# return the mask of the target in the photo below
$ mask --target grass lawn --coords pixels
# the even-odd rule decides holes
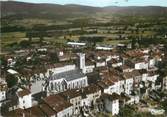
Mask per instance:
[[[9,33],[2,33],[1,36],[1,47],[3,47],[8,44],[16,42],[20,42],[21,40],[25,40],[25,35],[27,35],[23,32],[11,32]]]
[[[116,45],[120,43],[128,43],[132,40],[104,40],[103,42],[99,42],[96,44],[107,44]]]

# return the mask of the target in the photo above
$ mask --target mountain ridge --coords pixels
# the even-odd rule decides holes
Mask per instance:
[[[0,1],[1,5],[1,18],[6,18],[13,17],[17,19],[17,17],[34,18],[64,18],[73,17],[86,16],[90,16],[94,15],[98,13],[100,14],[106,13],[111,14],[115,14],[134,15],[142,15],[147,16],[158,15],[156,16],[162,15],[166,15],[167,13],[167,7],[155,6],[122,6],[124,7],[116,6],[97,7],[94,7],[88,6],[73,4],[59,5],[59,4],[37,3],[18,2],[16,1]]]

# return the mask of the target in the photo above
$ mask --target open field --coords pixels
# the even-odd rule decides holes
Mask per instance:
[[[16,42],[17,43],[23,40],[25,40],[25,33],[23,32],[11,32],[7,33],[2,33],[1,36],[1,46],[4,47],[6,45]]]

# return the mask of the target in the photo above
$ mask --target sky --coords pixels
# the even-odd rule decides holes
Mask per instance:
[[[15,0],[18,1],[26,2],[37,3],[47,3],[62,4],[78,4],[82,5],[95,6],[99,7],[110,6],[166,6],[167,8],[167,0]],[[6,0],[0,0],[3,1],[8,1]]]

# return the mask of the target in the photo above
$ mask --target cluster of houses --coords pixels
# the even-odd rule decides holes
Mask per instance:
[[[122,53],[120,53],[115,49],[108,47],[103,47],[98,46],[96,51],[88,50],[84,50],[81,52],[70,52],[61,50],[57,51],[57,56],[60,62],[61,63],[46,65],[46,71],[41,73],[35,73],[29,77],[29,83],[20,85],[12,88],[12,91],[8,88],[5,81],[0,81],[0,101],[1,111],[6,111],[6,116],[14,116],[14,115],[26,117],[27,116],[41,116],[58,117],[85,116],[93,116],[93,111],[98,112],[104,111],[113,113],[111,114],[116,116],[119,112],[120,108],[126,104],[137,104],[143,97],[148,96],[150,91],[159,89],[162,85],[156,83],[159,77],[158,68],[158,64],[163,60],[164,54],[159,48],[147,48],[132,50],[128,50]],[[9,74],[15,75],[19,78],[18,82],[21,82],[21,79],[26,79],[23,74],[20,78],[19,72],[15,70],[11,68],[7,70]],[[15,62],[11,57],[8,61],[8,66],[14,66]],[[164,78],[163,88],[167,90],[167,79]],[[41,49],[41,51],[47,52],[47,49]],[[75,62],[67,62],[71,60]],[[14,94],[11,93],[14,89]]]

